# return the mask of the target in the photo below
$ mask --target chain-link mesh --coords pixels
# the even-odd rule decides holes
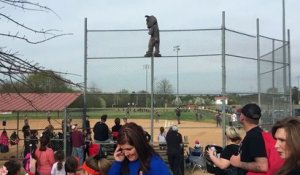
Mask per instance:
[[[278,119],[288,115],[290,106],[289,68],[287,44],[283,46],[283,42],[277,39],[254,35],[233,30],[226,28],[224,37],[221,28],[210,28],[212,29],[160,30],[160,52],[163,56],[154,58],[153,71],[154,104],[154,108],[175,108],[180,100],[181,105],[196,104],[196,98],[213,97],[223,95],[228,97],[230,107],[235,108],[251,102],[259,103],[263,110],[262,125],[271,125]],[[146,30],[87,30],[87,58],[88,62],[87,67],[87,107],[92,107],[100,106],[106,108],[113,108],[123,111],[124,115],[130,108],[140,110],[147,110],[150,106],[151,74],[151,58],[145,58],[149,36]],[[169,89],[161,89],[160,83],[166,79]],[[95,94],[102,94],[97,98]],[[187,98],[191,95],[195,98]],[[180,50],[174,48],[179,46]],[[216,104],[215,108],[220,108]]]

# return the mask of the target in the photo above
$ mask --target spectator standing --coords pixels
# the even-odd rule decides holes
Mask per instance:
[[[105,123],[107,119],[107,115],[105,114],[101,116],[101,121],[97,122],[94,126],[93,130],[94,134],[94,141],[97,143],[109,142],[110,141],[109,134],[109,129],[106,123]]]
[[[72,146],[72,155],[79,158],[79,164],[82,165],[84,156],[84,147],[85,143],[84,139],[83,134],[82,132],[78,130],[77,124],[73,125],[72,126],[71,140]]]
[[[178,123],[179,125],[180,123],[181,110],[180,107],[177,107],[175,110],[176,115]]]
[[[178,131],[178,127],[175,125],[173,125],[169,130],[167,133],[166,138],[167,145],[167,149],[168,161],[171,169],[173,173],[173,175],[183,175],[183,173],[181,169],[181,164],[183,163],[182,150],[182,145],[183,141],[182,140],[182,136]]]
[[[225,171],[217,172],[221,175],[221,174],[228,175],[236,175],[237,173],[237,169],[230,164],[230,159],[232,155],[238,155],[239,145],[242,139],[238,130],[234,127],[227,127],[225,132],[227,140],[227,145],[224,149],[220,155],[220,158],[216,157],[213,149],[209,148],[208,151],[207,150],[210,159],[216,166]]]
[[[265,145],[262,134],[262,129],[258,126],[261,115],[261,110],[258,105],[253,103],[249,103],[242,107],[240,117],[240,121],[244,128],[246,134],[241,144],[239,156],[233,155],[230,160],[231,165],[238,167],[238,174],[244,175],[248,172],[265,173],[268,171],[268,163],[267,156],[265,148]]]
[[[31,153],[35,151],[37,147],[38,141],[39,141],[38,138],[38,130],[31,130],[30,133],[30,142],[31,146],[30,150],[31,148]]]
[[[72,156],[68,157],[67,156],[65,163],[65,169],[66,175],[81,175],[78,173],[77,172],[79,166],[78,159],[77,161],[76,157]]]
[[[84,133],[85,146],[83,156],[83,160],[85,160],[88,153],[89,148],[91,141],[91,136],[92,138],[91,133],[92,135],[90,124],[89,117],[88,115],[86,115],[82,117],[85,117],[85,129],[83,135]]]
[[[2,167],[0,169],[0,174],[3,175],[1,174],[5,175],[3,174],[8,175],[16,175],[20,174],[21,168],[21,163],[16,159],[11,159],[7,161],[6,161]]]
[[[49,143],[49,137],[45,136],[42,136],[40,139],[40,146],[39,148],[35,150],[34,157],[36,157],[37,163],[36,161],[37,167],[37,172],[43,175],[51,175],[51,170],[53,165],[55,161],[54,154],[53,150],[47,146]]]
[[[65,163],[64,159],[65,160],[64,152],[61,150],[57,150],[59,151],[56,151],[54,155],[56,162],[53,164],[51,172],[51,175],[64,175],[66,174],[64,165]]]
[[[115,118],[114,122],[115,124],[112,128],[112,130],[113,140],[117,140],[119,133],[119,131],[122,126],[120,123],[120,121],[121,123],[120,118],[116,117],[118,118]]]
[[[154,150],[152,146],[148,143],[144,134],[143,128],[135,123],[131,122],[132,123],[128,123],[121,128],[117,142],[117,147],[114,153],[115,160],[112,166],[109,171],[108,175],[120,175],[122,174],[135,175],[139,172],[143,174],[152,175],[156,175],[160,174],[167,175],[171,175],[167,166],[158,154]]]
[[[89,116],[87,115],[85,116],[86,120],[85,118],[85,124],[86,134],[91,134],[91,129],[90,125]]]
[[[27,116],[24,120],[24,126],[22,128],[23,135],[24,141],[24,152],[23,157],[24,157],[28,154],[26,153],[30,153],[30,128]]]
[[[300,150],[299,146],[300,142],[300,119],[295,117],[288,117],[286,118],[276,122],[273,127],[272,130],[272,134],[276,141],[275,147],[281,158],[285,160],[283,165],[279,171],[278,170],[277,175],[299,175],[300,173]]]

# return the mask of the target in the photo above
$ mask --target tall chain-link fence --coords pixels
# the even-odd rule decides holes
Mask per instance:
[[[290,115],[290,69],[289,42],[265,36],[256,31],[251,34],[226,28],[224,19],[221,27],[214,27],[203,29],[169,29],[160,31],[160,49],[162,56],[154,58],[153,73],[153,84],[155,96],[153,103],[155,107],[177,107],[176,98],[180,97],[182,105],[195,104],[196,98],[207,96],[224,96],[228,98],[228,104],[223,103],[223,105],[240,106],[250,102],[258,103],[263,108],[263,115],[261,124],[267,127],[271,125],[278,119]],[[86,67],[85,71],[86,79],[86,107],[91,106],[88,102],[96,92],[102,94],[113,94],[109,100],[102,100],[103,107],[118,107],[124,110],[129,106],[150,107],[149,100],[151,91],[151,58],[142,57],[146,53],[149,36],[146,29],[118,30],[88,30],[86,21]],[[185,96],[194,96],[194,98],[184,101]],[[125,99],[120,97],[125,94],[131,94]],[[175,50],[175,46],[181,48]],[[225,19],[225,12],[222,17]],[[157,99],[158,95],[162,99]]]

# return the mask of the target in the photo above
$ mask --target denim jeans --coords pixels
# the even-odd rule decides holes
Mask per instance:
[[[79,158],[79,162],[81,166],[83,163],[83,157],[84,155],[83,154],[84,150],[83,152],[83,147],[73,147],[72,150],[72,155]]]

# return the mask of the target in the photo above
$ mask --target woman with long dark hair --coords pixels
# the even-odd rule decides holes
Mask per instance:
[[[40,147],[35,150],[34,156],[36,157],[37,163],[37,171],[39,174],[46,175],[51,175],[51,172],[52,166],[54,163],[55,162],[54,153],[52,149],[48,147],[49,142],[49,138],[46,136],[42,136],[40,139]]]
[[[285,161],[283,165],[279,171],[278,170],[277,175],[299,175],[300,173],[300,146],[299,148],[300,140],[300,119],[296,117],[288,117],[276,122],[272,129],[272,134],[276,141],[275,147],[281,158],[283,158]]]
[[[143,128],[135,123],[131,122],[124,125],[120,130],[119,136],[117,142],[117,147],[114,154],[115,161],[109,171],[109,175],[135,175],[139,173],[150,175],[158,175],[156,174],[170,175],[170,172],[167,166],[158,154],[154,151],[153,147],[149,144],[144,134]]]

